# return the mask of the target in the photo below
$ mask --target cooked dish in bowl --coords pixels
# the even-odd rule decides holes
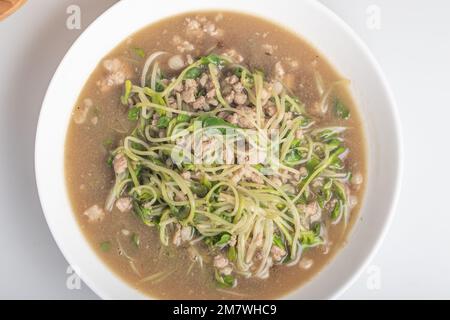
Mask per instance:
[[[132,286],[151,296],[161,298],[276,298],[298,287],[319,271],[343,244],[356,217],[363,196],[365,181],[365,142],[360,117],[348,89],[349,81],[338,74],[320,53],[299,37],[280,27],[256,17],[230,12],[201,12],[172,17],[150,26],[129,37],[102,60],[87,82],[75,106],[67,134],[65,161],[68,190],[77,219],[86,236],[103,261]]]

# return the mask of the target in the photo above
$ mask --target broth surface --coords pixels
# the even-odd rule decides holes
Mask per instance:
[[[185,248],[165,247],[161,244],[155,228],[149,228],[134,214],[121,213],[116,207],[100,223],[90,223],[83,212],[94,204],[103,207],[108,194],[114,183],[114,172],[106,164],[110,152],[135,126],[127,118],[127,108],[120,103],[123,84],[104,89],[106,73],[103,61],[118,59],[126,64],[129,77],[133,82],[139,82],[144,62],[143,53],[147,56],[156,51],[166,51],[172,54],[190,54],[193,58],[212,52],[223,52],[232,49],[240,54],[249,68],[262,70],[273,75],[276,62],[282,62],[292,90],[306,106],[307,112],[313,109],[320,98],[314,72],[320,73],[325,88],[342,77],[333,68],[322,55],[299,37],[280,27],[262,19],[237,13],[225,12],[200,12],[172,17],[151,25],[130,36],[104,58],[93,72],[80,95],[74,110],[74,120],[70,123],[67,133],[65,160],[67,187],[74,211],[80,226],[95,251],[110,268],[130,285],[152,297],[170,299],[268,299],[280,297],[299,287],[317,274],[345,243],[347,235],[357,217],[359,205],[362,201],[365,181],[351,190],[358,202],[352,210],[349,223],[345,229],[343,224],[329,225],[329,237],[331,245],[327,250],[321,246],[304,251],[302,260],[313,260],[310,268],[279,266],[272,267],[268,280],[239,278],[239,285],[233,289],[218,289],[211,276],[211,271],[208,266],[201,270],[196,266],[188,273],[191,263]],[[349,120],[341,120],[327,116],[320,120],[319,125],[343,125],[349,128],[345,134],[345,142],[350,151],[345,161],[353,174],[360,174],[365,178],[365,141],[358,111],[346,87],[338,87],[335,94],[352,112]],[[220,35],[186,36],[187,18],[208,21],[214,24]],[[170,271],[166,278],[156,283],[142,282],[143,278],[162,271]],[[140,245],[136,246],[129,237],[138,233]],[[190,44],[194,49],[182,52],[184,48],[191,49]],[[107,242],[111,247],[105,248]]]

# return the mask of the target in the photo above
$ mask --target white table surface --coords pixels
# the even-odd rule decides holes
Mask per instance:
[[[368,45],[382,66],[396,96],[403,129],[405,157],[403,186],[396,216],[386,239],[369,267],[342,297],[347,299],[450,298],[450,210],[448,204],[450,177],[448,166],[450,151],[447,130],[450,126],[450,20],[448,16],[450,3],[439,0],[422,1],[418,0],[320,0],[350,24]],[[0,298],[51,299],[94,299],[99,298],[83,283],[80,289],[69,290],[66,286],[68,265],[53,240],[42,213],[35,185],[33,160],[35,131],[42,100],[50,79],[65,52],[86,26],[116,0],[29,0],[26,6],[0,24],[0,245]],[[66,29],[67,7],[73,3],[81,7],[82,30],[70,30]],[[366,25],[373,5],[380,14],[380,30],[373,30]]]

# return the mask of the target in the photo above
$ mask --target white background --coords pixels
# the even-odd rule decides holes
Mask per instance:
[[[404,175],[400,200],[392,226],[382,246],[369,267],[342,297],[347,299],[450,298],[450,211],[449,206],[450,176],[449,171],[450,151],[448,135],[450,120],[450,3],[440,0],[320,0],[348,23],[368,45],[382,66],[397,99],[403,130],[405,158]],[[83,29],[116,0],[30,0],[19,12],[0,23],[0,292],[0,298],[93,299],[98,297],[83,283],[80,290],[69,290],[66,286],[68,265],[54,242],[43,216],[36,191],[33,166],[35,129],[42,100],[51,77],[64,53],[83,30],[68,30],[65,25],[68,5],[76,4],[81,7]],[[369,17],[367,10],[372,4],[380,8],[381,20],[380,30],[373,30],[366,25]]]

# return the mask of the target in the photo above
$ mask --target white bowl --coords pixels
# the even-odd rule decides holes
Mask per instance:
[[[120,42],[129,35],[151,23],[172,15],[190,11],[216,9],[240,11],[263,17],[292,30],[308,41],[327,57],[330,62],[344,75],[352,80],[352,90],[363,117],[368,144],[368,183],[360,217],[354,227],[348,243],[326,267],[306,285],[289,294],[284,298],[299,299],[324,299],[337,297],[357,276],[375,252],[387,230],[399,192],[401,164],[400,126],[394,100],[379,66],[366,47],[352,30],[338,17],[316,1],[266,0],[201,0],[191,1],[181,0],[161,1],[156,7],[152,1],[122,0],[107,11],[86,29],[64,57],[49,86],[41,111],[37,130],[35,158],[36,176],[41,204],[51,231],[60,249],[70,264],[78,269],[82,280],[102,298],[138,299],[147,297],[129,286],[111,271],[92,250],[82,233],[73,214],[66,189],[64,171],[64,144],[71,111],[83,86],[98,62]]]

